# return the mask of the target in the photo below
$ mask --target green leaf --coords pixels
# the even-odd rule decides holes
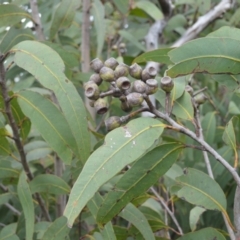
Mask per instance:
[[[215,135],[216,129],[216,112],[208,112],[204,117],[202,121],[202,126],[203,130],[204,138],[210,144],[214,142]]]
[[[103,5],[100,0],[94,0],[92,4],[92,9],[94,20],[94,25],[96,30],[97,44],[97,57],[100,57],[103,48],[106,31],[106,23],[104,17],[105,19],[105,9]]]
[[[133,204],[129,203],[122,211],[119,215],[120,216],[135,226],[143,236],[145,240],[146,239],[151,240],[151,239],[155,240],[155,238],[150,226],[146,218],[143,213],[134,206]]]
[[[42,240],[65,240],[68,235],[69,231],[66,224],[67,223],[67,219],[63,216],[61,217],[56,219],[48,228],[41,239]]]
[[[69,27],[72,23],[74,19],[75,15],[76,9],[80,7],[81,1],[79,0],[65,0],[61,1],[54,15],[50,29],[50,37],[49,35],[50,40],[54,39],[56,34],[58,31]]]
[[[239,115],[240,115],[240,110],[236,103],[232,101],[230,101],[229,105],[228,110],[230,114]]]
[[[29,29],[17,29],[13,27],[11,27],[9,31],[6,34],[2,40],[0,46],[0,51],[3,53],[5,53],[10,50],[13,46],[22,41],[27,40],[34,40],[34,37],[31,30]]]
[[[34,232],[36,233],[37,237],[36,239],[42,239],[43,236],[47,229],[51,224],[50,222],[39,222],[35,224],[35,227]]]
[[[13,198],[15,195],[16,194],[10,193],[2,193],[4,194],[0,194],[0,205],[2,205],[9,202],[9,200]]]
[[[186,234],[183,236],[177,239],[178,240],[200,240],[207,239],[222,240],[226,240],[226,238],[219,232],[215,229],[210,227],[209,228],[205,228],[195,232]]]
[[[0,233],[0,239],[3,240],[19,240],[19,238],[16,234],[17,227],[17,223],[12,223],[8,225],[3,228]]]
[[[159,49],[147,52],[142,54],[134,59],[133,63],[141,63],[145,62],[150,61],[161,63],[168,64],[168,65],[172,64],[168,55],[168,52],[172,50],[172,48],[162,48],[164,49]]]
[[[238,151],[236,142],[236,138],[233,123],[234,121],[238,121],[238,118],[236,117],[234,117],[230,119],[226,126],[224,130],[223,137],[223,141],[228,145],[234,150],[234,167],[236,168],[238,164]]]
[[[50,193],[58,195],[65,194],[69,194],[70,192],[70,188],[68,184],[62,179],[57,176],[49,174],[41,174],[37,176],[30,182],[30,187],[32,194],[36,193],[37,192],[43,192]]]
[[[12,154],[10,147],[10,145],[8,141],[5,137],[6,136],[0,136],[0,156],[8,156]],[[2,130],[5,130],[6,131],[5,127],[4,129],[0,129]]]
[[[127,12],[128,14],[129,6],[129,1],[127,0],[113,0],[114,5],[116,5],[116,6],[121,13],[126,16]]]
[[[194,111],[190,94],[186,92],[184,92],[184,93],[180,98],[175,101],[173,106],[172,113],[178,117],[183,119],[192,121],[194,117]]]
[[[217,73],[236,74],[240,74],[240,58],[237,49],[240,43],[240,41],[235,39],[231,39],[226,37],[216,38],[209,38],[202,38],[198,39],[188,42],[180,47],[173,50],[169,52],[170,60],[176,64],[167,71],[167,75],[174,78],[178,76],[201,72],[213,74]]]
[[[103,231],[101,233],[103,237],[104,240],[117,240],[116,235],[115,235],[113,227],[111,222],[108,222],[104,227]]]
[[[195,231],[197,227],[197,225],[201,216],[203,213],[204,212],[207,210],[201,207],[196,206],[195,208],[194,206],[193,210],[192,208],[190,212],[189,220],[191,231]]]
[[[27,182],[27,178],[25,172],[22,172],[20,176],[18,184],[17,189],[18,196],[21,203],[25,219],[26,233],[26,240],[31,240],[33,239],[34,227],[34,217],[35,219],[34,212],[34,206],[32,197],[31,192],[29,186]]]
[[[31,120],[33,124],[38,130],[51,147],[57,152],[59,156],[65,163],[70,164],[72,156],[72,152],[69,147],[76,151],[76,143],[69,126],[65,118],[58,108],[51,102],[39,94],[31,91],[22,91],[17,94],[18,101],[23,111]]]
[[[215,181],[206,174],[200,171],[195,169],[188,168],[184,171],[184,175],[177,178],[178,184],[182,187],[177,193],[178,197],[183,199],[192,204],[197,205],[210,210],[217,210],[222,212],[225,216],[231,226],[232,226],[231,222],[228,215],[226,211],[226,198],[221,188],[216,181]]]
[[[20,130],[20,137],[24,140],[26,140],[30,131],[31,127],[31,123],[29,119],[23,114],[22,110],[19,105],[16,97],[11,100],[11,107],[14,118]]]
[[[213,38],[211,37],[221,38],[223,37],[235,39],[240,41],[240,30],[237,28],[230,27],[228,26],[224,26],[213,32],[212,32],[205,37],[208,37]]]
[[[153,3],[149,1],[143,0],[136,2],[135,6],[138,8],[142,9],[144,11],[156,21],[162,19],[163,19],[163,15],[162,13],[157,6]]]
[[[146,50],[144,46],[144,45],[137,41],[135,37],[130,33],[124,30],[121,30],[117,32],[121,35],[120,36],[127,40],[135,46],[141,50],[145,52]]]
[[[83,103],[76,89],[72,83],[67,79],[63,72],[64,68],[64,64],[62,60],[56,52],[44,44],[39,42],[31,41],[24,41],[15,46],[11,51],[15,53],[14,62],[20,67],[24,69],[34,75],[37,80],[45,87],[52,90],[55,94],[62,110],[74,136],[78,147],[77,157],[84,162],[88,157],[90,153],[90,135],[88,131],[87,118],[87,114]]]
[[[137,197],[146,191],[168,170],[177,159],[178,155],[183,146],[172,142],[171,144],[164,144],[156,148],[149,152],[137,161],[119,180],[114,187],[113,191],[109,192],[104,199],[103,203],[102,203],[97,215],[97,221],[101,223],[105,223],[109,221],[116,215],[133,199]]]
[[[5,27],[13,25],[19,22],[24,18],[27,18],[31,19],[31,18],[30,14],[29,14],[21,8],[14,4],[0,4],[0,27]]]
[[[158,120],[147,118],[139,118],[132,121],[125,126],[116,129],[107,134],[105,140],[105,144],[92,153],[72,189],[64,214],[68,219],[68,225],[71,226],[78,215],[86,204],[93,196],[100,186],[117,174],[125,166],[136,160],[148,151],[161,134],[165,125]]]
[[[1,159],[0,164],[0,179],[7,178],[18,178],[19,176],[19,170],[14,169],[12,166],[10,161],[9,160],[5,160]]]

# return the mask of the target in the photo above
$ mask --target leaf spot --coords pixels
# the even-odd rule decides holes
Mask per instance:
[[[132,137],[131,133],[127,130],[125,130],[125,137],[128,138]]]

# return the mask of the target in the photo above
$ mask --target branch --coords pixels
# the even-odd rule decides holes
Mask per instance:
[[[236,240],[240,240],[240,187],[238,186],[237,186],[234,199],[234,222],[236,229],[237,233],[236,231]]]
[[[14,138],[13,138],[20,156],[20,159],[24,170],[27,176],[27,177],[30,181],[33,180],[33,176],[30,170],[27,162],[26,157],[22,143],[20,139],[19,130],[18,132],[18,127],[13,116],[13,115],[10,102],[11,98],[9,97],[5,79],[5,70],[3,62],[4,60],[3,56],[0,56],[0,86],[2,91],[2,95],[4,103],[5,112],[8,119],[10,125],[12,129]],[[46,209],[43,201],[41,197],[37,192],[35,196],[43,213],[45,218],[51,222],[50,217]]]
[[[41,21],[39,14],[37,2],[37,0],[30,0],[30,5],[32,12],[32,17],[34,21],[38,40],[43,41],[45,40],[44,33],[43,34],[43,29]]]
[[[180,46],[186,42],[195,38],[207,25],[220,16],[226,11],[232,7],[233,1],[231,0],[223,0],[211,10],[207,13],[199,18],[197,22],[193,25],[184,33],[182,37],[177,40],[173,45],[173,47],[178,47]]]

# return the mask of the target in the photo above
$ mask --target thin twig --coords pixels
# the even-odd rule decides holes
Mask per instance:
[[[214,178],[214,177],[210,161],[208,155],[209,154],[205,151],[202,151],[204,159],[208,174],[213,180]],[[198,131],[199,135],[199,138],[204,141],[204,137],[201,123],[200,118],[200,114],[199,107],[197,107],[196,110],[196,114],[195,119],[197,123],[198,128],[199,127]],[[235,240],[235,236],[233,231],[228,222],[227,219],[223,213],[222,214],[223,218],[228,231],[229,235],[231,239],[231,240]]]
[[[10,204],[8,203],[3,204],[8,208],[15,214],[19,216],[21,215],[21,212],[19,211],[14,207]]]
[[[171,218],[175,224],[178,230],[180,235],[183,235],[183,233],[182,229],[179,224],[175,216],[171,210],[169,209],[167,205],[157,192],[152,186],[150,189],[159,201],[164,208],[168,213]]]
[[[5,79],[5,70],[3,62],[3,58],[1,56],[0,61],[0,86],[2,91],[2,95],[4,103],[5,113],[8,119],[10,125],[12,129],[15,143],[20,156],[21,162],[24,170],[27,176],[27,177],[30,181],[33,180],[33,176],[29,168],[29,166],[27,162],[26,157],[22,143],[20,139],[20,137],[18,127],[13,116],[10,101],[11,98],[9,97]],[[46,220],[51,221],[49,214],[40,195],[37,193],[33,194],[37,200]]]
[[[193,96],[195,96],[202,92],[207,90],[209,88],[205,87],[193,93]]]
[[[37,0],[30,0],[30,5],[32,12],[32,17],[34,21],[38,40],[43,41],[45,40],[44,33],[43,34],[43,29],[39,13],[37,2]]]

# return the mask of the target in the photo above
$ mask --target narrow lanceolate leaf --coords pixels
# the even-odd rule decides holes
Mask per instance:
[[[68,164],[71,162],[72,154],[70,147],[76,152],[76,143],[69,126],[65,118],[58,108],[51,102],[39,94],[31,91],[23,91],[17,94],[19,104],[26,116],[30,118],[33,124],[38,130],[42,136],[48,143],[58,154],[62,161]]]
[[[94,0],[92,4],[92,11],[94,19],[94,25],[96,30],[97,40],[97,57],[100,57],[103,48],[106,31],[105,14],[105,9],[103,5],[100,0]]]
[[[175,65],[170,68],[166,73],[171,77],[175,77],[195,73],[201,72],[213,74],[217,73],[236,74],[240,74],[240,58],[237,49],[240,43],[240,41],[235,39],[231,39],[226,37],[216,38],[217,37],[212,38],[208,37],[209,38],[202,38],[198,39],[188,42],[180,47],[173,50],[169,52],[170,59]]]
[[[62,60],[57,53],[47,46],[39,42],[31,41],[23,41],[15,46],[11,51],[11,52],[15,53],[14,62],[20,67],[31,73],[43,86],[47,88],[52,90],[55,94],[58,100],[60,106],[71,129],[76,141],[78,148],[77,157],[84,162],[88,157],[90,153],[90,135],[88,131],[87,118],[86,110],[82,101],[76,89],[72,83],[67,79],[63,72],[64,70],[64,64]]]
[[[44,240],[65,240],[68,235],[69,231],[66,224],[67,223],[67,219],[63,216],[61,217],[56,219],[48,228],[41,239]]]
[[[194,115],[194,111],[190,94],[186,92],[184,92],[184,93],[180,98],[175,101],[173,106],[172,113],[178,117],[187,120],[193,120]]]
[[[68,219],[68,225],[71,227],[75,219],[89,200],[91,199],[101,185],[105,183],[120,171],[125,166],[136,160],[148,151],[149,149],[159,137],[163,130],[165,125],[158,120],[146,118],[139,118],[132,121],[125,126],[116,129],[107,134],[104,145],[97,149],[89,158],[73,187],[64,214]]]
[[[191,230],[191,231],[195,231],[197,227],[197,225],[199,221],[201,216],[201,215],[207,210],[201,207],[196,206],[196,208],[195,206],[192,210],[191,208],[189,219],[189,222]]]
[[[54,175],[48,174],[43,174],[36,176],[30,183],[30,187],[32,194],[36,192],[41,192],[50,193],[58,195],[63,194],[69,194],[70,190],[70,188],[68,184],[62,179]]]
[[[116,6],[120,12],[126,16],[127,13],[129,9],[129,1],[127,0],[113,0],[114,5],[116,5]]]
[[[6,156],[11,155],[11,151],[9,142],[8,141],[5,136],[0,136],[0,156]],[[4,129],[0,129],[1,130],[5,130],[5,127]]]
[[[21,203],[25,219],[26,233],[26,240],[31,240],[33,239],[34,225],[34,206],[32,196],[27,180],[25,172],[22,172],[20,176],[18,184],[17,189],[18,196]]]
[[[234,156],[235,154],[234,161],[234,167],[236,168],[238,164],[238,151],[236,142],[236,138],[233,124],[234,118],[237,122],[239,120],[235,117],[234,117],[230,119],[230,120],[227,124],[224,131],[223,136],[223,141],[228,145],[234,150]]]
[[[31,30],[29,29],[17,29],[13,27],[11,27],[9,31],[6,34],[2,40],[2,41],[0,44],[0,50],[2,53],[6,53],[9,50],[15,45],[20,42],[26,40],[34,40],[34,37]]]
[[[10,161],[9,160],[5,160],[1,159],[0,164],[0,179],[7,178],[18,178],[19,176],[19,170],[13,168]]]
[[[202,121],[202,126],[203,130],[204,138],[210,144],[214,142],[215,135],[216,129],[216,112],[208,112],[204,117]]]
[[[226,198],[221,188],[216,181],[215,181],[206,174],[198,170],[189,168],[184,171],[184,175],[177,178],[176,179],[178,183],[182,188],[177,192],[178,197],[183,199],[192,204],[197,205],[210,210],[217,210],[222,212],[226,217],[230,225],[234,228],[232,225],[228,215],[226,211]]]
[[[210,228],[205,228],[195,232],[185,234],[185,235],[177,239],[178,240],[194,240],[207,239],[222,240],[226,240],[226,239],[220,232],[213,228],[209,227]]]
[[[0,194],[0,205],[2,205],[9,202],[9,200],[13,198],[15,195],[12,193],[2,193],[4,194]]]
[[[29,14],[21,8],[16,5],[12,4],[0,4],[0,27],[5,27],[13,25],[19,22],[24,18],[31,18],[30,14]]]
[[[54,15],[52,23],[50,29],[50,39],[53,39],[58,31],[65,28],[69,27],[73,21],[75,14],[76,9],[80,7],[81,1],[79,0],[63,0],[58,7]]]
[[[142,212],[132,204],[130,202],[123,210],[119,215],[120,216],[131,223],[132,224],[137,228],[144,238],[145,239],[151,240],[152,239],[154,240],[155,238],[150,226],[146,218]]]
[[[172,64],[171,60],[170,62],[170,57],[168,56],[168,52],[172,50],[172,48],[166,48],[162,49],[159,49],[147,52],[142,54],[134,59],[133,63],[140,63],[150,61],[152,61],[164,64]]]
[[[108,222],[104,227],[102,232],[101,233],[103,237],[104,240],[115,240],[117,239],[115,234],[114,231],[113,227],[111,222]]]
[[[137,161],[119,180],[114,187],[113,191],[109,192],[104,199],[103,203],[101,205],[97,214],[97,221],[101,223],[105,223],[109,221],[116,215],[131,201],[149,189],[164,173],[168,171],[172,165],[177,159],[177,157],[182,148],[182,145],[175,143],[169,144],[164,144],[156,148],[149,152]]]
[[[20,240],[18,236],[16,235],[17,227],[17,223],[12,223],[8,225],[3,227],[3,228],[0,233],[0,239],[3,240]]]
[[[145,0],[141,0],[141,1],[136,2],[136,7],[142,9],[144,11],[156,21],[162,19],[163,19],[163,15],[162,13],[156,5],[151,2]]]

